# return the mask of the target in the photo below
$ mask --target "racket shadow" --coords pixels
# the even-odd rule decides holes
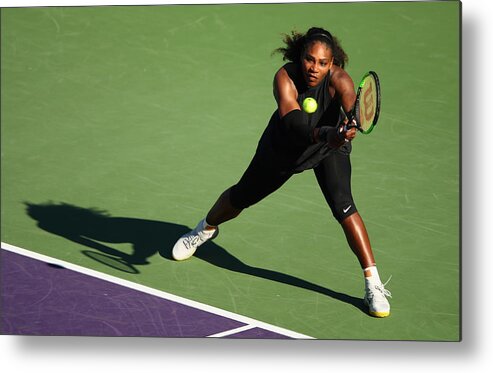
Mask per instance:
[[[105,211],[93,208],[84,208],[64,203],[54,203],[34,204],[25,202],[26,212],[30,217],[36,221],[39,228],[91,249],[81,250],[82,254],[98,262],[124,272],[136,274],[140,273],[137,267],[150,264],[147,259],[158,253],[163,258],[172,260],[171,250],[178,238],[192,229],[187,226],[166,222],[124,217],[112,217]],[[366,313],[362,298],[353,297],[287,274],[246,264],[212,241],[205,243],[196,253],[195,257],[217,267],[316,292],[349,304]],[[111,247],[108,244],[131,244],[132,252],[128,253]]]
[[[65,203],[55,203],[33,204],[25,201],[27,215],[36,221],[39,228],[91,249],[81,251],[82,254],[98,262],[127,273],[140,273],[137,267],[149,264],[148,258],[174,244],[177,238],[191,229],[182,225],[142,219],[110,216],[106,211],[95,208],[84,208]],[[109,246],[117,244],[131,244],[130,252],[119,250]]]

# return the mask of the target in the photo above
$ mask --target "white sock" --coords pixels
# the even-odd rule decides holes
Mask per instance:
[[[379,285],[382,283],[381,282],[378,271],[376,266],[371,266],[369,267],[364,269],[365,282],[370,285],[372,284],[375,285]]]

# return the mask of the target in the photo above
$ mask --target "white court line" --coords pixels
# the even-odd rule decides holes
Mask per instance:
[[[255,325],[247,325],[240,327],[229,330],[212,335],[207,336],[207,337],[212,338],[218,338],[231,335],[234,334],[244,331],[252,329],[256,327]]]
[[[211,313],[238,321],[247,324],[244,328],[249,327],[253,328],[256,327],[267,330],[296,339],[315,339],[312,337],[302,334],[257,320],[205,304],[152,288],[129,281],[80,266],[58,259],[34,252],[7,243],[1,242],[1,248],[21,255],[53,264],[59,265],[65,268],[129,288],[182,304]],[[218,336],[217,335],[210,336],[208,337]]]

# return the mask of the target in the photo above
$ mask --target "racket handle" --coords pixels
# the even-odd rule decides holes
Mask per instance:
[[[343,116],[343,121],[347,119],[347,124],[344,124],[344,131],[347,131],[352,128],[356,128],[359,129],[359,127],[355,119],[354,112],[354,107],[351,111],[345,112],[341,105],[340,110]]]
[[[352,128],[356,128],[359,129],[359,127],[354,120],[350,124],[344,125],[345,131],[347,131]]]

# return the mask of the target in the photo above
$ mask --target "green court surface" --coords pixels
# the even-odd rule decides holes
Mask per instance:
[[[422,340],[458,341],[460,337],[460,123],[459,48],[460,2],[441,2],[167,6],[4,8],[1,12],[1,241],[321,339]],[[347,246],[342,230],[330,214],[311,170],[295,176],[277,192],[222,227],[218,238],[200,249],[200,255],[180,264],[168,258],[173,243],[186,229],[195,227],[222,191],[237,181],[250,161],[259,138],[276,106],[272,94],[272,76],[283,63],[280,55],[270,55],[281,43],[282,33],[295,29],[305,31],[311,26],[323,26],[339,37],[349,57],[348,71],[356,82],[369,69],[379,72],[382,88],[382,109],[378,126],[370,136],[359,135],[353,144],[353,194],[367,226],[383,281],[390,277],[392,315],[385,319],[371,318],[360,307],[365,289],[358,261]],[[109,257],[121,251],[141,260],[130,270]],[[100,218],[85,209],[105,210],[108,217]]]

